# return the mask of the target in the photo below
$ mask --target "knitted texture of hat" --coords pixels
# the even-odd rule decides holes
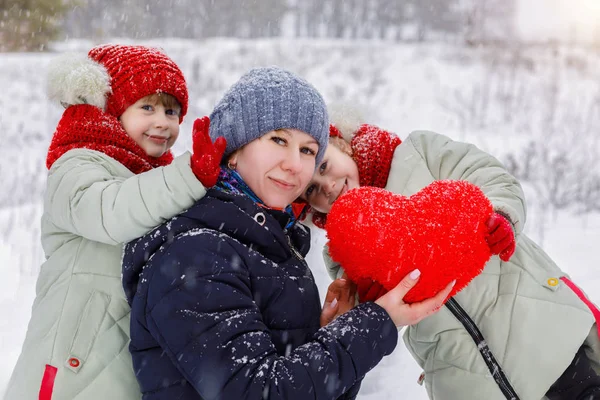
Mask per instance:
[[[96,106],[82,104],[68,107],[64,112],[62,117],[57,126],[48,151],[46,163],[49,170],[56,160],[69,150],[82,148],[99,151],[114,159],[136,174],[144,172],[153,168],[170,164],[174,158],[170,150],[160,157],[151,157],[128,136],[117,118],[102,111]]]
[[[144,46],[116,45],[103,45],[92,48],[87,55],[95,61],[101,63],[106,69],[110,77],[110,85],[113,92],[107,95],[106,111],[118,118],[131,105],[146,96],[153,94],[167,93],[175,97],[181,105],[180,123],[187,112],[188,106],[188,94],[186,82],[182,72],[176,64],[166,55],[158,49]]]
[[[395,149],[402,141],[398,136],[374,125],[362,124],[354,134],[350,143],[352,150],[352,157],[357,165],[359,176],[359,183],[361,187],[368,186],[383,188],[386,186],[389,175],[392,160]],[[325,226],[327,215],[317,211],[313,212],[312,220],[315,225],[321,228]],[[339,132],[337,129],[332,129],[331,136],[336,137]]]
[[[374,125],[364,124],[358,128],[351,141],[352,156],[358,167],[359,179],[360,186],[371,186],[381,188],[386,186],[391,166],[393,155],[397,146],[401,144],[401,139],[396,135]]]
[[[227,145],[224,157],[270,131],[280,129],[297,129],[310,135],[320,144],[316,159],[316,166],[320,163],[325,151],[328,141],[329,125],[326,105],[320,93],[306,81],[292,73],[277,67],[254,68],[244,75],[228,90],[210,115],[210,135],[213,140],[220,136],[226,137]]]

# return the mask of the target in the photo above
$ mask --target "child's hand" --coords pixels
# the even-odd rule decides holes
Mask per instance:
[[[493,254],[498,254],[501,260],[507,262],[514,253],[516,246],[514,234],[511,224],[505,217],[500,214],[494,212],[487,222],[488,232],[486,239],[492,253]]]
[[[360,303],[377,300],[380,297],[387,293],[387,290],[378,282],[374,281],[370,278],[360,278],[356,283],[357,291],[359,298]]]
[[[332,321],[337,317],[353,308],[355,304],[356,285],[349,280],[341,278],[334,281],[329,285],[320,319],[321,327],[326,325]]]
[[[436,294],[435,296],[420,302],[408,304],[403,301],[404,297],[410,289],[414,287],[418,281],[420,274],[420,270],[414,270],[403,278],[397,286],[374,302],[385,309],[394,323],[397,327],[413,325],[419,322],[423,319],[437,312],[442,306],[448,297],[456,281],[451,282],[447,287]]]
[[[216,184],[220,171],[220,165],[222,157],[226,148],[226,139],[223,137],[218,137],[213,144],[210,139],[209,132],[210,118],[206,117],[196,119],[193,126],[192,141],[193,153],[191,159],[191,168],[194,174],[201,183],[206,187],[211,187]]]

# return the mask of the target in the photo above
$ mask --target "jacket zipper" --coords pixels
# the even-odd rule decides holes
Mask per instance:
[[[286,231],[285,235],[287,239],[288,243],[292,253],[301,261],[304,261],[304,259],[300,253],[298,251],[293,245],[291,241],[291,239],[287,233]]]
[[[485,339],[475,323],[466,312],[452,296],[446,303],[446,306],[462,324],[472,338],[497,385],[507,400],[519,400],[519,397],[510,383],[500,365],[489,348]]]

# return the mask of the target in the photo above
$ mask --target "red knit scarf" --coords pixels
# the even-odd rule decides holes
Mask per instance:
[[[127,135],[118,119],[111,115],[104,112],[97,107],[90,105],[75,105],[67,108],[58,124],[49,148],[46,163],[49,170],[54,162],[69,150],[81,148],[99,151],[114,159],[122,164],[135,174],[141,173],[157,167],[170,164],[174,158],[170,150],[160,157],[151,157]]]
[[[401,139],[394,134],[372,125],[365,124],[360,126],[350,143],[352,151],[352,158],[356,162],[358,169],[360,186],[369,186],[383,188],[386,186],[389,175],[392,160],[394,152],[397,146],[401,144]],[[313,211],[313,223],[320,228],[324,227],[326,220],[326,214],[315,211]]]

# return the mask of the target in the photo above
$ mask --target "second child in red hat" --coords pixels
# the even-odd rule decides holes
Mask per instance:
[[[414,131],[402,141],[393,133],[372,125],[353,125],[341,120],[330,128],[330,144],[310,183],[300,198],[312,207],[314,223],[318,226],[325,226],[327,214],[338,197],[353,189],[363,186],[379,187],[404,196],[411,196],[436,180],[466,180],[478,186],[494,206],[494,212],[488,222],[487,242],[494,257],[488,261],[482,273],[460,292],[438,313],[406,329],[404,339],[407,348],[424,371],[421,379],[430,397],[451,400],[476,399],[499,400],[508,399],[595,399],[600,397],[600,311],[539,246],[523,233],[526,215],[525,198],[520,184],[497,159],[470,144],[454,141],[443,135],[427,131]],[[382,286],[368,279],[357,282],[357,291],[361,302],[380,300],[385,291]],[[324,253],[326,265],[332,279],[339,278],[344,272],[341,266],[332,261],[326,248]],[[364,241],[374,240],[365,236]]]

